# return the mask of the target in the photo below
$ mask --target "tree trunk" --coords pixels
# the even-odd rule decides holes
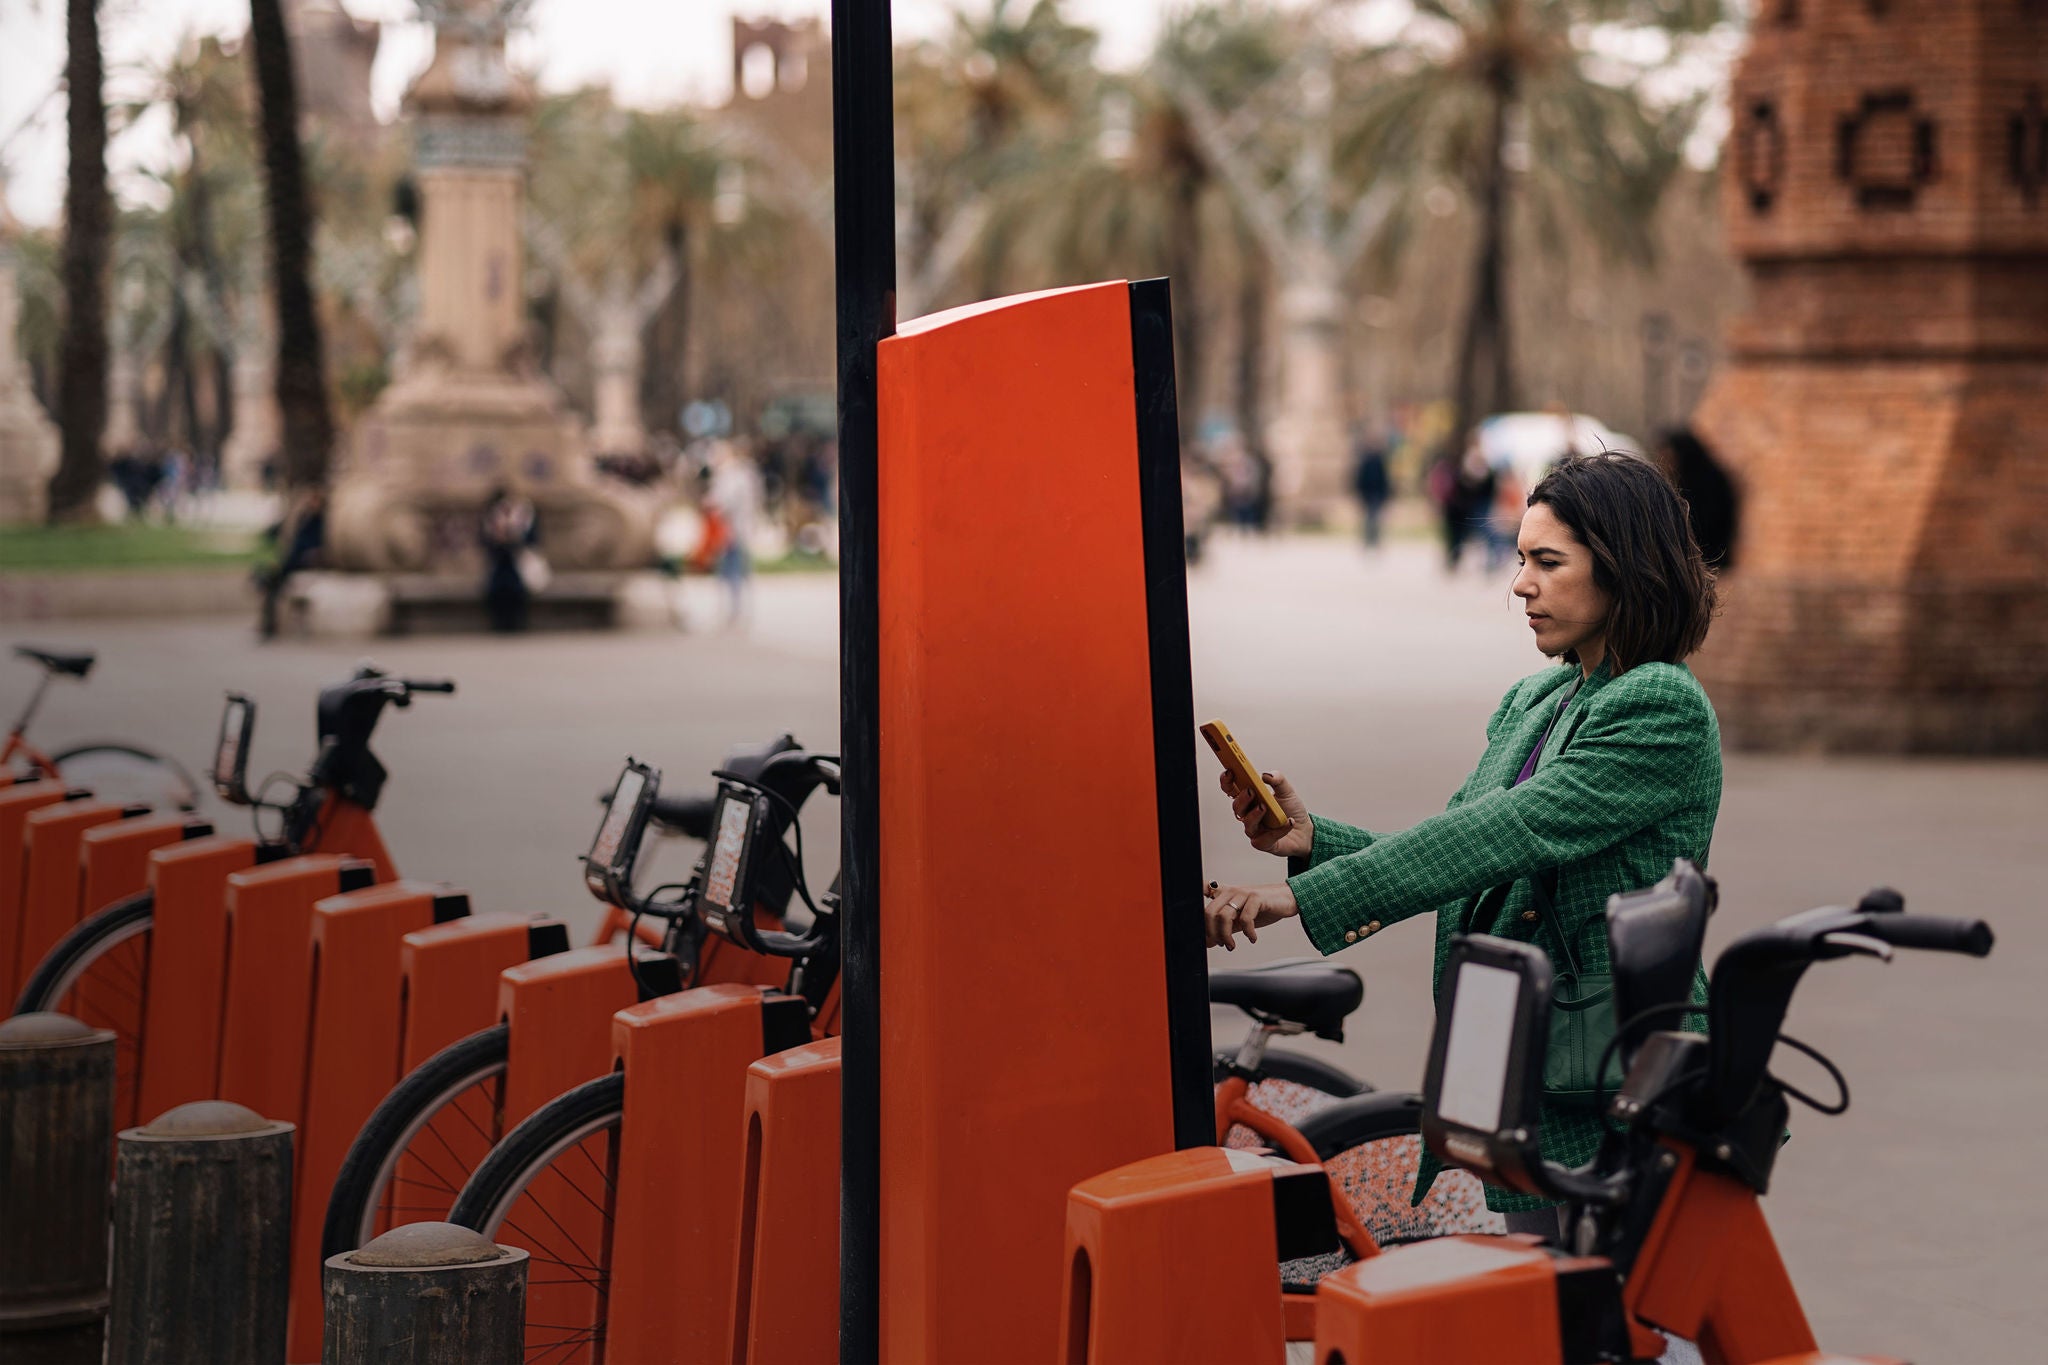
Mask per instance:
[[[676,433],[679,423],[679,413],[686,396],[685,377],[692,284],[692,254],[687,225],[677,225],[673,247],[677,273],[675,286],[642,333],[644,362],[640,385],[643,424],[650,435],[657,432]]]
[[[91,520],[105,469],[100,443],[107,416],[107,295],[112,209],[105,171],[106,121],[96,9],[98,0],[67,0],[67,65],[69,164],[63,268],[66,310],[60,365],[58,416],[62,440],[60,464],[50,483],[48,517],[52,523]]]
[[[1199,433],[1203,412],[1203,390],[1206,329],[1202,326],[1201,297],[1198,286],[1201,243],[1199,211],[1203,185],[1200,173],[1184,169],[1173,185],[1174,210],[1167,237],[1167,269],[1172,289],[1177,400],[1182,417],[1181,436],[1183,447],[1192,445]]]
[[[1239,351],[1236,364],[1235,415],[1245,452],[1259,470],[1260,488],[1258,520],[1262,528],[1266,525],[1272,505],[1272,464],[1265,447],[1264,389],[1266,340],[1269,304],[1269,265],[1262,245],[1242,223],[1239,228],[1240,281],[1237,302]]]
[[[1450,455],[1454,458],[1462,451],[1472,425],[1491,413],[1510,409],[1515,401],[1506,311],[1508,177],[1502,158],[1508,113],[1515,95],[1511,79],[1503,73],[1490,81],[1491,105],[1486,145],[1475,196],[1479,213],[1479,230],[1474,262],[1474,280],[1454,381]]]
[[[309,276],[313,221],[298,133],[293,58],[279,0],[251,0],[250,48],[258,88],[277,331],[276,392],[281,416],[284,481],[287,489],[319,487],[326,483],[334,430],[326,391],[320,325]]]

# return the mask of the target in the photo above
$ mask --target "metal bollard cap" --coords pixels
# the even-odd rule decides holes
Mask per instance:
[[[185,1103],[171,1109],[134,1131],[144,1136],[166,1138],[189,1138],[228,1136],[263,1131],[275,1127],[273,1123],[247,1107],[227,1101],[209,1100]]]
[[[111,1031],[94,1028],[70,1016],[53,1012],[33,1012],[13,1016],[0,1023],[0,1048],[36,1048],[57,1045],[90,1043],[115,1037]]]
[[[424,1222],[402,1225],[379,1236],[346,1257],[347,1262],[368,1267],[401,1268],[425,1268],[474,1264],[503,1258],[508,1252],[477,1231],[446,1222]]]

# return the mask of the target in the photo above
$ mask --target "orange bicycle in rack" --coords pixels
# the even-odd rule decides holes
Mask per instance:
[[[162,811],[195,809],[199,793],[198,785],[176,760],[143,747],[122,741],[97,741],[72,745],[48,755],[31,743],[25,734],[53,681],[60,677],[83,681],[95,665],[96,655],[89,651],[62,651],[18,644],[13,651],[16,656],[39,664],[44,670],[32,695],[9,729],[4,745],[0,745],[0,785],[41,777],[55,777],[74,787],[89,788],[101,799],[126,804],[143,804]]]
[[[218,795],[233,804],[250,807],[259,824],[254,863],[269,863],[302,853],[337,852],[369,859],[383,882],[396,876],[373,816],[387,774],[368,746],[378,720],[386,706],[408,707],[415,695],[453,693],[452,681],[395,679],[366,667],[348,681],[322,690],[317,707],[318,752],[304,777],[274,777],[264,786],[289,785],[290,796],[275,802],[247,790],[246,764],[257,708],[248,697],[230,692],[225,705],[211,776]],[[95,911],[59,940],[30,973],[15,1003],[15,1013],[82,1008],[114,1030],[121,1055],[142,1059],[151,982],[156,893],[148,888]],[[117,1112],[128,1112],[144,1061],[118,1071]],[[277,828],[266,838],[259,825],[266,812],[277,817]]]
[[[500,1002],[499,1021],[443,1047],[404,1076],[363,1123],[339,1169],[324,1215],[322,1257],[357,1248],[391,1225],[443,1217],[480,1159],[526,1111],[514,1107],[508,1123],[508,1082],[515,1052],[512,1023]],[[629,961],[640,995],[664,995],[681,988],[683,980],[672,957],[646,957],[667,933],[660,920],[636,921],[632,912],[608,900],[605,924],[593,945],[560,959],[588,971],[604,967],[596,955],[624,936],[637,946]],[[705,838],[714,800],[691,796],[669,798],[650,791],[645,817],[621,849],[618,830],[604,835],[626,859],[628,883],[643,843],[658,837]],[[698,983],[764,980],[764,963],[729,945],[705,942],[692,966]],[[797,750],[796,742],[786,734],[764,746],[736,751],[726,761],[727,769],[744,776],[754,774],[780,754]],[[764,887],[760,915],[775,923],[792,889],[780,884]],[[607,797],[604,829],[610,829],[611,811],[631,814],[632,799],[619,806]],[[600,1039],[610,1008],[589,1024]],[[558,1080],[541,1094],[551,1096],[562,1083]],[[613,968],[628,959],[612,957]],[[560,964],[539,967],[546,974]]]
[[[616,1070],[562,1094],[506,1133],[472,1174],[447,1217],[529,1251],[537,1294],[529,1303],[528,1360],[640,1359],[656,1347],[677,1358],[737,1358],[734,1294],[745,1316],[744,1276],[729,1295],[720,1276],[733,1266],[740,1190],[756,1191],[760,1142],[750,1135],[729,1177],[666,1152],[632,1126],[668,1122],[669,1093],[632,1108],[630,1047],[665,1027],[694,1025],[679,1009],[659,1018],[660,1000],[615,1015]],[[1329,1169],[1353,1255],[1423,1237],[1499,1229],[1474,1176],[1447,1172],[1419,1208],[1408,1204],[1420,1141],[1420,1096],[1373,1089],[1312,1056],[1270,1047],[1272,1040],[1311,1032],[1336,1041],[1365,992],[1354,971],[1318,962],[1288,961],[1210,976],[1211,1000],[1243,1009],[1255,1023],[1240,1048],[1215,1057],[1217,1142],[1239,1149],[1270,1147]],[[833,759],[787,752],[743,776],[725,771],[709,816],[713,841],[674,901],[633,895],[633,858],[646,818],[627,807],[660,808],[658,772],[629,763],[587,861],[591,889],[629,924],[651,917],[664,923],[663,946],[681,963],[684,983],[702,987],[704,954],[737,950],[792,960],[787,989],[767,992],[760,1009],[765,1036],[736,1043],[737,1065],[837,1035],[837,884],[814,903],[801,876],[801,808],[809,794],[837,787]],[[1313,1336],[1313,1282],[1333,1264],[1319,1259],[1285,1266],[1291,1336]],[[733,911],[734,904],[786,905],[793,890],[812,920],[795,934]],[[662,1250],[660,1303],[645,1282],[656,1271],[635,1261],[663,1245],[706,1262],[687,1274]],[[801,1002],[807,1028],[772,1026],[770,1016],[791,997]],[[700,1110],[717,1110],[713,1096],[680,1096]],[[712,1218],[705,1209],[729,1192],[733,1205]],[[739,1144],[741,1124],[735,1113],[729,1137]]]
[[[1698,1007],[1687,998],[1699,937],[1689,926],[1711,885],[1685,865],[1663,884],[1610,902],[1618,1050],[1628,1069],[1608,1112],[1617,1125],[1589,1165],[1571,1171],[1541,1158],[1538,1105],[1553,989],[1549,959],[1529,945],[1478,935],[1454,944],[1427,1075],[1424,1131],[1433,1152],[1505,1186],[1562,1200],[1562,1248],[1524,1237],[1460,1237],[1394,1250],[1331,1274],[1320,1283],[1317,1358],[1321,1365],[1359,1365],[1392,1360],[1507,1360],[1542,1365],[1656,1360],[1668,1334],[1695,1341],[1715,1365],[1821,1365],[1855,1359],[1820,1351],[1761,1209],[1794,1098],[1824,1115],[1845,1112],[1850,1098],[1841,1072],[1813,1048],[1782,1033],[1786,1012],[1804,972],[1815,963],[1862,955],[1889,962],[1899,948],[1986,957],[1995,941],[1985,922],[1906,914],[1896,891],[1874,890],[1852,908],[1818,908],[1741,936],[1713,966],[1707,1034],[1650,1030]],[[1811,1096],[1770,1072],[1772,1052],[1780,1042],[1820,1063],[1839,1088],[1832,1101]]]

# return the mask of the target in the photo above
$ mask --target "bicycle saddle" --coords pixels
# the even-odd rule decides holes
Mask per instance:
[[[23,645],[15,647],[15,654],[37,661],[53,672],[83,678],[89,673],[97,656],[92,652],[61,653],[36,647]]]
[[[1361,1004],[1364,993],[1363,981],[1354,971],[1312,959],[1298,958],[1281,960],[1242,970],[1212,972],[1208,980],[1211,1003],[1233,1005],[1259,1017],[1270,1017],[1301,1024],[1319,1037],[1341,1042],[1343,1020]]]

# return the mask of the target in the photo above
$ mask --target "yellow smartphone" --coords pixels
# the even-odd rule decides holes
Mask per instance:
[[[1254,792],[1264,810],[1266,827],[1278,830],[1288,829],[1291,821],[1235,740],[1227,726],[1221,720],[1213,720],[1199,726],[1200,733],[1221,762],[1235,777],[1239,785]]]

